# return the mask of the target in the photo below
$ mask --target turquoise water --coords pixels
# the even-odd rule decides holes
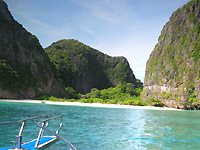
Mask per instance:
[[[44,115],[54,116],[59,115],[63,115],[64,125],[59,134],[68,140],[79,150],[172,150],[177,150],[200,149],[200,112],[192,111],[169,111],[149,110],[109,108],[99,108],[89,107],[69,106],[53,105],[22,103],[0,102],[0,121],[2,122],[13,121],[28,118],[33,116]],[[0,147],[11,146],[15,144],[9,141],[15,141],[15,137],[18,133],[20,126],[20,125],[4,126],[0,126]],[[35,125],[38,120],[28,122],[24,130],[24,141],[27,141],[37,137],[38,129]],[[64,149],[64,145],[62,142],[58,142],[50,149],[59,150]],[[56,130],[57,125],[55,121],[48,124],[51,129]]]

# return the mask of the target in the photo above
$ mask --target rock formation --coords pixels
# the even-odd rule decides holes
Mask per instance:
[[[158,43],[151,54],[147,63],[144,83],[143,94],[142,98],[145,100],[153,98],[161,100],[166,106],[187,109],[199,109],[200,99],[200,34],[200,4],[199,0],[192,0],[182,7],[173,13],[169,20],[164,27],[159,38]]]
[[[45,49],[46,52],[49,56],[51,60],[55,65],[58,70],[59,77],[63,82],[65,86],[73,87],[77,92],[84,94],[90,92],[92,88],[103,89],[115,86],[121,83],[133,83],[136,88],[139,84],[137,85],[135,77],[132,71],[126,58],[122,57],[111,57],[76,40],[61,40],[54,43]]]
[[[53,95],[60,95],[65,94],[64,89],[61,84],[57,80],[54,74],[55,70],[53,65],[50,61],[47,55],[44,51],[36,37],[27,31],[17,22],[13,18],[9,11],[5,2],[0,0],[0,98],[33,98],[44,94]]]

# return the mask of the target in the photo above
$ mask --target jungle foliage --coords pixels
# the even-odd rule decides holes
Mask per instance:
[[[69,39],[67,40],[61,40],[54,43],[45,49],[45,51],[48,55],[51,60],[56,67],[57,71],[57,74],[59,78],[63,83],[65,87],[71,87],[77,91],[83,94],[89,93],[92,87],[96,87],[101,90],[106,88],[113,87],[119,84],[133,83],[135,87],[143,87],[140,81],[136,81],[135,77],[125,57],[111,57],[103,53],[84,44],[76,40]]]
[[[112,104],[131,105],[136,105],[143,106],[148,105],[140,99],[141,91],[142,93],[142,88],[133,88],[133,84],[129,83],[126,84],[121,84],[115,87],[111,87],[107,89],[99,90],[97,88],[93,88],[90,93],[88,93],[85,95],[77,94],[73,88],[69,87],[66,88],[66,91],[71,94],[72,97],[75,97],[72,99],[65,99],[53,97],[44,96],[40,98],[37,98],[41,100],[43,98],[46,100],[54,101],[58,101],[65,102],[63,101],[73,102],[92,103]]]

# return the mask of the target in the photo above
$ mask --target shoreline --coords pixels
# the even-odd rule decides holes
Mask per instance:
[[[21,100],[5,99],[0,99],[0,101],[12,102],[16,102],[31,103],[43,104],[58,105],[75,106],[93,107],[112,108],[122,108],[137,109],[154,110],[172,110],[181,111],[181,109],[172,108],[166,107],[162,107],[146,106],[141,106],[127,105],[111,104],[92,103],[88,103],[74,102],[56,102],[52,101],[38,100],[33,100],[27,99]]]

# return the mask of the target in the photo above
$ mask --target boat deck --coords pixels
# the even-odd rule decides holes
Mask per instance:
[[[65,143],[65,147],[66,146],[72,150],[76,150],[76,148],[68,141],[58,134],[63,124],[63,120],[62,115],[56,116],[55,117],[47,118],[48,116],[44,115],[40,116],[37,116],[21,120],[17,121],[7,122],[0,122],[0,125],[8,125],[21,123],[21,127],[17,136],[16,134],[16,140],[15,145],[14,147],[0,148],[0,150],[38,150],[42,150],[49,147],[50,146],[58,141],[59,139]],[[37,138],[31,141],[24,144],[22,144],[22,135],[23,131],[26,121],[32,120],[34,119],[43,118],[41,117],[46,117],[47,119],[45,119],[37,123],[37,125],[40,129]],[[49,124],[49,120],[58,119],[56,118],[60,118],[60,123],[58,128],[55,132],[47,128]],[[53,135],[54,136],[43,136],[45,131],[46,132],[47,132]]]
[[[22,148],[25,148],[27,150],[37,150],[49,147],[49,146],[59,140],[54,136],[43,136],[45,137],[41,137],[38,145],[38,148],[35,148],[35,146],[37,139],[35,139],[22,145]],[[0,150],[10,150],[15,148],[13,147],[10,147],[6,148],[0,148]]]

